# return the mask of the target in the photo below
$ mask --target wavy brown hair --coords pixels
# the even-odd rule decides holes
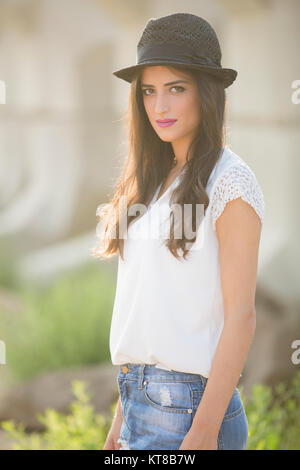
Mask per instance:
[[[120,210],[119,203],[121,197],[126,195],[128,207],[134,204],[142,204],[148,207],[158,187],[167,177],[172,167],[173,161],[173,149],[171,143],[162,141],[158,136],[150,123],[144,107],[143,96],[141,86],[141,71],[131,83],[128,109],[125,116],[129,147],[122,174],[116,184],[115,192],[110,202],[96,212],[100,222],[105,219],[105,225],[102,237],[102,248],[93,248],[93,256],[107,258],[119,253],[123,260],[124,241],[120,227],[121,217],[125,217],[125,222],[128,226],[141,215],[130,215]],[[225,142],[224,121],[226,99],[224,86],[222,82],[214,76],[199,70],[189,70],[185,67],[175,66],[168,66],[172,69],[182,70],[195,78],[200,99],[200,113],[201,117],[195,137],[188,148],[183,175],[180,183],[174,190],[171,198],[172,202],[184,208],[184,204],[191,204],[192,210],[192,230],[197,230],[195,210],[197,204],[203,204],[205,214],[209,201],[206,186],[210,175],[221,154]],[[169,237],[165,244],[172,254],[178,259],[180,255],[177,251],[182,250],[184,260],[189,250],[186,247],[186,243],[192,243],[197,238],[187,239],[184,235],[180,238],[174,238],[174,214],[172,209],[170,213],[171,220]]]

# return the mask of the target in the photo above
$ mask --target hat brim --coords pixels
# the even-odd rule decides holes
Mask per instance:
[[[126,67],[113,72],[116,77],[126,81],[126,82],[131,83],[137,72],[141,69],[146,66],[163,65],[175,65],[190,69],[207,71],[206,72],[215,76],[223,81],[225,88],[229,87],[235,80],[237,76],[237,71],[233,69],[227,68],[218,68],[196,64],[184,64],[181,62],[171,61],[163,61],[149,62],[132,66]]]

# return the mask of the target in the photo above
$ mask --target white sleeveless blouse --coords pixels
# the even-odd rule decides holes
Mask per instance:
[[[170,209],[169,202],[172,191],[179,184],[182,172],[157,201],[160,185],[147,210],[140,218],[129,225],[128,238],[124,240],[124,261],[119,256],[117,281],[110,333],[110,351],[112,363],[118,365],[130,363],[143,364],[151,364],[164,369],[197,374],[209,377],[211,367],[224,323],[224,312],[220,273],[219,245],[215,227],[216,221],[223,211],[227,202],[240,197],[252,206],[263,223],[264,211],[264,200],[262,191],[253,172],[241,158],[225,146],[221,156],[211,173],[206,189],[210,200],[204,217],[198,229],[196,241],[192,244],[186,259],[177,260],[164,245],[165,240],[158,238],[164,228],[169,227],[164,221],[169,221]]]

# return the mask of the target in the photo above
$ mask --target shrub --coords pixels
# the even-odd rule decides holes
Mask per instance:
[[[110,427],[116,406],[116,401],[111,408],[111,419],[107,420],[101,415],[95,415],[92,406],[88,403],[89,397],[84,388],[84,381],[72,381],[72,388],[78,400],[71,404],[71,414],[66,417],[51,409],[45,411],[45,416],[37,415],[38,419],[45,425],[46,431],[40,434],[34,433],[27,436],[22,425],[17,426],[11,421],[4,421],[0,425],[8,434],[8,438],[18,441],[12,445],[14,449],[29,449],[33,450],[42,449],[80,449],[95,449],[102,450]],[[294,377],[290,386],[283,383],[278,384],[274,389],[274,394],[271,387],[259,384],[253,386],[250,399],[245,406],[249,428],[249,434],[247,450],[300,450],[300,371]],[[244,398],[241,390],[241,395],[244,403]]]
[[[85,390],[85,382],[77,380],[72,382],[72,389],[77,399],[70,404],[71,414],[65,415],[59,413],[52,409],[47,409],[44,415],[40,414],[37,415],[38,420],[45,425],[46,431],[42,433],[33,432],[27,435],[22,424],[15,424],[12,420],[4,421],[0,424],[7,433],[7,437],[15,441],[12,446],[14,450],[99,450],[103,449],[105,441],[110,425],[109,420],[99,414],[95,414],[93,406],[89,404],[90,395]],[[114,413],[116,402],[112,407],[111,411]]]
[[[84,267],[78,271],[61,275],[49,285],[41,287],[29,284],[24,285],[18,293],[19,299],[23,305],[23,311],[16,315],[7,315],[0,310],[1,338],[7,345],[7,359],[10,373],[15,381],[29,379],[40,373],[84,365],[98,364],[110,361],[109,348],[109,332],[115,288],[113,279],[98,267]]]
[[[252,388],[250,400],[245,407],[249,428],[249,433],[247,449],[252,450],[300,450],[300,444],[300,371],[294,375],[290,384],[280,383],[272,389],[271,387],[261,384],[257,384]]]

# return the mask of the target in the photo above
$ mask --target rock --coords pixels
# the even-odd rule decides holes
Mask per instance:
[[[86,366],[79,368],[70,368],[49,373],[43,373],[31,380],[26,381],[7,388],[1,391],[0,412],[0,422],[4,420],[13,420],[16,422],[22,422],[25,427],[26,431],[43,431],[45,426],[36,419],[37,412],[43,414],[47,408],[51,408],[61,413],[70,414],[70,410],[69,406],[76,398],[72,391],[71,382],[74,380],[83,380],[87,384],[86,388],[87,392],[91,395],[90,402],[94,407],[95,413],[102,414],[109,419],[112,415],[110,409],[111,404],[117,400],[119,395],[117,377],[120,367],[109,364],[101,364],[96,366]]]
[[[280,382],[284,382],[288,383],[300,369],[299,365],[292,364],[291,356],[295,350],[291,346],[293,341],[300,338],[300,306],[292,302],[289,304],[284,303],[272,295],[265,289],[258,286],[256,293],[256,329],[239,385],[242,385],[246,398],[250,395],[253,384],[264,384],[273,387]]]

